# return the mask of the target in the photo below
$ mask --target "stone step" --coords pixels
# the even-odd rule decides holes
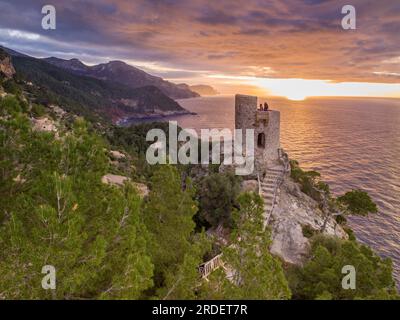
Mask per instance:
[[[262,191],[266,193],[270,193],[274,192],[275,188],[272,186],[270,187],[262,187]]]
[[[267,179],[263,181],[262,184],[268,183],[266,184],[268,184],[277,182],[276,181],[276,179]]]
[[[283,173],[283,170],[277,169],[267,169],[267,174],[272,173],[280,174]]]
[[[261,195],[263,196],[261,197],[273,197],[271,196],[275,193],[274,192],[273,190],[268,190],[264,191]]]
[[[261,183],[261,186],[272,186],[270,185],[274,186],[276,183],[272,181],[267,181],[269,182],[265,182]]]
[[[282,175],[279,173],[270,172],[268,173],[263,177],[271,176],[278,177]]]
[[[261,182],[261,186],[268,185],[275,185],[276,184],[275,181],[266,181],[262,183]]]
[[[270,191],[274,189],[275,189],[275,185],[273,184],[269,185],[267,185],[261,186],[261,188],[262,192],[263,190]]]
[[[274,188],[275,187],[275,183],[265,183],[260,185],[262,186],[260,187],[265,188]]]

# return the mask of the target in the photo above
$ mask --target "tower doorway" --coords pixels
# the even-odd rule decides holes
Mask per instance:
[[[265,148],[265,134],[263,133],[259,133],[257,139],[257,146],[260,148]]]

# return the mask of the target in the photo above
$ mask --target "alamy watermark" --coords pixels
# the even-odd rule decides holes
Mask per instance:
[[[56,10],[54,6],[52,5],[45,5],[44,7],[43,5],[41,12],[45,15],[42,19],[42,23],[41,24],[43,29],[46,30],[55,30],[56,28]]]
[[[341,24],[343,29],[346,30],[355,30],[356,28],[356,10],[354,6],[350,5],[346,5],[342,7],[341,13],[346,15],[342,18]]]
[[[224,165],[235,165],[235,175],[249,175],[253,173],[254,169],[254,129],[245,129],[245,139],[243,139],[243,129],[235,129],[233,133],[230,129],[201,129],[200,138],[194,129],[184,129],[178,133],[177,121],[169,121],[168,144],[168,151],[167,148],[167,134],[161,129],[153,129],[149,130],[146,136],[146,140],[155,142],[146,150],[146,159],[149,164],[205,164],[221,164],[221,157]],[[221,153],[221,145],[223,145],[223,150]]]
[[[346,274],[342,279],[342,288],[345,290],[351,289],[354,290],[356,289],[356,270],[354,266],[352,265],[344,265],[341,271],[343,273],[341,274]]]
[[[54,266],[50,265],[46,265],[42,267],[41,273],[46,275],[42,278],[41,284],[43,289],[46,290],[55,290],[56,288],[56,270]]]
[[[356,30],[356,8],[352,5],[344,5],[341,10],[341,13],[346,15],[341,20],[342,29],[346,30]],[[43,6],[41,12],[45,15],[42,19],[42,28],[45,30],[56,30],[56,10],[55,6],[49,4]]]

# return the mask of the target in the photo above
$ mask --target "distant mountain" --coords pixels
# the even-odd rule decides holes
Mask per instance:
[[[12,61],[18,80],[26,83],[25,90],[34,97],[38,103],[49,104],[59,104],[69,111],[89,117],[101,118],[116,121],[122,118],[131,117],[156,117],[174,114],[185,114],[190,113],[170,98],[155,86],[145,86],[134,89],[123,84],[82,75],[69,71],[73,68],[77,70],[82,67],[78,60],[69,60],[70,65],[68,70],[45,61],[20,54],[13,54]],[[4,56],[4,51],[0,50]]]
[[[154,86],[158,88],[168,96],[173,99],[178,99],[198,97],[198,93],[192,91],[189,87],[185,88],[147,73],[135,67],[129,65],[121,61],[111,61],[107,63],[91,66],[87,66],[77,59],[66,60],[52,57],[43,59],[47,62],[80,75],[88,76],[103,80],[107,80],[117,82],[132,88],[136,88],[146,86]]]
[[[53,57],[42,59],[47,62],[52,64],[58,67],[72,71],[83,74],[86,73],[89,68],[89,67],[84,64],[78,59],[74,59],[66,60],[54,57]]]
[[[211,86],[207,85],[191,85],[193,86],[189,86],[190,90],[195,92],[201,95],[202,96],[212,95],[216,95],[220,93]]]

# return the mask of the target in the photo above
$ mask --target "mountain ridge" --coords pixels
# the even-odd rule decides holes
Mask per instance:
[[[91,66],[86,65],[79,60],[75,58],[69,60],[52,57],[42,59],[45,60],[44,61],[78,74],[88,76],[99,79],[112,81],[120,83],[132,88],[136,88],[151,85],[157,87],[172,99],[180,99],[198,97],[201,95],[189,89],[189,87],[182,87],[157,76],[152,75],[138,68],[119,60],[115,60]]]
[[[88,117],[108,121],[117,122],[124,118],[161,117],[176,114],[190,114],[187,110],[183,108],[175,101],[163,93],[159,88],[149,85],[136,88],[131,88],[120,83],[115,82],[77,74],[51,64],[42,59],[35,58],[16,53],[6,59],[12,59],[12,64],[16,71],[15,81],[23,85],[24,91],[34,97],[37,103],[48,105],[52,104],[61,105],[68,111]],[[0,49],[3,55],[9,55],[8,51]],[[78,60],[73,60],[74,65],[80,67]]]

